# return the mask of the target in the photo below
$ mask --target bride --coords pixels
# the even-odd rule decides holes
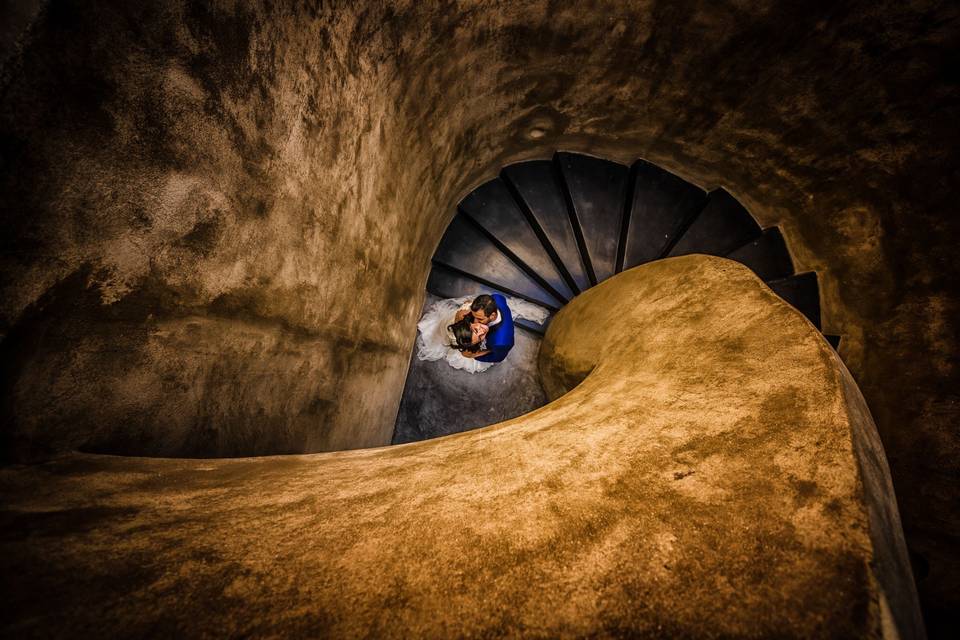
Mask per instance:
[[[469,313],[474,296],[438,300],[429,307],[418,323],[417,354],[418,359],[430,361],[444,359],[451,367],[473,373],[484,371],[497,363],[478,361],[467,351],[465,356],[457,345],[469,340],[476,344],[481,342],[486,332],[486,326],[475,322],[472,326],[472,337],[454,335],[450,328],[464,313]],[[505,296],[510,312],[515,320],[523,318],[541,324],[546,318],[549,312],[545,309],[521,299]]]

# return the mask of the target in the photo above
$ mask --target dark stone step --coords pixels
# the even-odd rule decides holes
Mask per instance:
[[[518,319],[514,321],[516,326],[526,331],[528,331],[540,337],[544,337],[554,315],[550,314],[544,321],[543,325],[539,325],[525,319]]]
[[[761,235],[760,227],[746,209],[731,195],[723,189],[717,189],[709,194],[706,206],[693,220],[689,226],[669,252],[669,257],[696,253],[719,256],[724,256]]]
[[[464,296],[475,296],[486,293],[487,294],[498,293],[508,296],[523,298],[547,308],[550,312],[543,325],[539,325],[531,321],[520,319],[516,320],[515,324],[540,335],[544,334],[557,309],[526,297],[515,291],[490,285],[479,281],[466,275],[439,264],[434,264],[429,276],[427,284],[427,291],[443,298],[456,298]]]
[[[623,211],[625,206],[629,171],[626,166],[606,160],[580,154],[559,152],[554,156],[565,184],[566,195],[583,240],[581,248],[586,250],[584,261],[588,277],[595,283],[601,282],[615,274]]]
[[[533,279],[495,245],[475,224],[462,214],[458,213],[454,218],[443,237],[433,257],[434,263],[441,263],[482,281],[506,288],[529,300],[555,308],[563,305],[565,301],[554,296]]]
[[[783,236],[776,227],[762,231],[744,207],[722,188],[709,193],[642,159],[629,169],[619,164],[581,154],[557,152],[552,161],[528,161],[504,167],[500,177],[480,186],[465,198],[436,251],[427,290],[447,298],[493,292],[523,298],[555,312],[581,290],[608,277],[619,268],[628,268],[663,257],[698,253],[728,257],[749,267],[785,300],[806,315],[817,328],[821,327],[819,290],[816,273],[793,274],[793,264]],[[520,320],[517,324],[541,334],[545,328]],[[827,338],[836,347],[840,338],[831,335]]]
[[[763,280],[771,280],[785,278],[794,273],[794,266],[782,235],[777,227],[771,227],[763,231],[760,237],[751,241],[730,253],[727,257],[743,264],[751,269]]]
[[[534,279],[541,280],[550,293],[564,301],[569,301],[575,295],[558,271],[543,244],[521,210],[509,189],[501,179],[497,178],[478,187],[462,200],[458,208],[487,231],[515,257],[520,261],[519,265]]]
[[[707,203],[707,195],[705,191],[671,173],[644,160],[638,160],[632,168],[633,186],[632,202],[625,240],[623,269],[627,269],[663,257],[671,244],[684,229],[688,223]]]
[[[816,272],[807,272],[780,279],[768,281],[767,285],[778,295],[805,315],[817,329],[821,329],[821,324],[818,282]]]
[[[557,182],[555,167],[551,161],[537,160],[509,165],[500,172],[504,182],[511,190],[522,209],[531,216],[534,225],[542,231],[544,244],[570,288],[577,292],[586,290],[591,284],[586,274],[563,194]]]

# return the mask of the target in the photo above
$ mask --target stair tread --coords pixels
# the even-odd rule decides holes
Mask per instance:
[[[708,195],[707,203],[670,251],[669,256],[676,256],[697,253],[720,256],[725,256],[732,251],[761,235],[760,227],[749,213],[733,196],[723,189],[716,189]]]
[[[767,281],[766,283],[774,292],[801,312],[820,330],[821,324],[818,280],[816,272],[805,272],[784,278]]]
[[[564,280],[544,247],[503,181],[497,178],[478,187],[461,201],[459,208],[495,237],[529,268],[541,278],[567,302],[575,295]]]
[[[789,252],[779,228],[771,227],[763,231],[760,237],[750,241],[727,255],[730,259],[740,262],[755,272],[761,279],[770,280],[785,278],[793,274],[794,268]]]
[[[638,160],[633,167],[634,178],[633,199],[624,255],[624,268],[630,268],[662,257],[670,243],[683,229],[687,221],[703,208],[707,198],[705,191],[671,173],[644,160]]]
[[[554,307],[564,304],[564,300],[558,300],[543,288],[494,245],[487,237],[462,215],[458,213],[450,225],[434,255],[434,261],[442,263],[465,273],[510,289],[536,302]]]
[[[579,291],[587,290],[591,285],[585,271],[567,211],[564,197],[556,180],[552,162],[547,160],[535,160],[509,165],[502,170],[502,175],[515,189],[530,213],[543,231],[557,257]]]
[[[588,276],[591,265],[597,283],[614,275],[621,228],[621,222],[626,195],[629,170],[622,164],[581,154],[558,152],[556,158],[565,182],[576,217],[579,222],[587,252]]]

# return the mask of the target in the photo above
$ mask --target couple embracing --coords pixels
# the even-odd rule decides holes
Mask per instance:
[[[470,297],[439,300],[428,309],[418,324],[418,358],[422,360],[434,360],[445,359],[450,366],[473,373],[484,371],[494,364],[503,361],[514,344],[514,319],[524,318],[540,323],[546,318],[548,311],[525,301],[493,293]]]

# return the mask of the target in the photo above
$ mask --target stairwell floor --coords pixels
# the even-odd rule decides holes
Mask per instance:
[[[417,359],[415,346],[395,426],[392,445],[423,440],[482,427],[516,417],[545,405],[548,401],[541,385],[536,363],[542,338],[518,326],[515,337],[515,345],[504,361],[481,373],[473,374],[452,368],[444,361],[422,361]],[[424,310],[440,298],[427,293]]]

